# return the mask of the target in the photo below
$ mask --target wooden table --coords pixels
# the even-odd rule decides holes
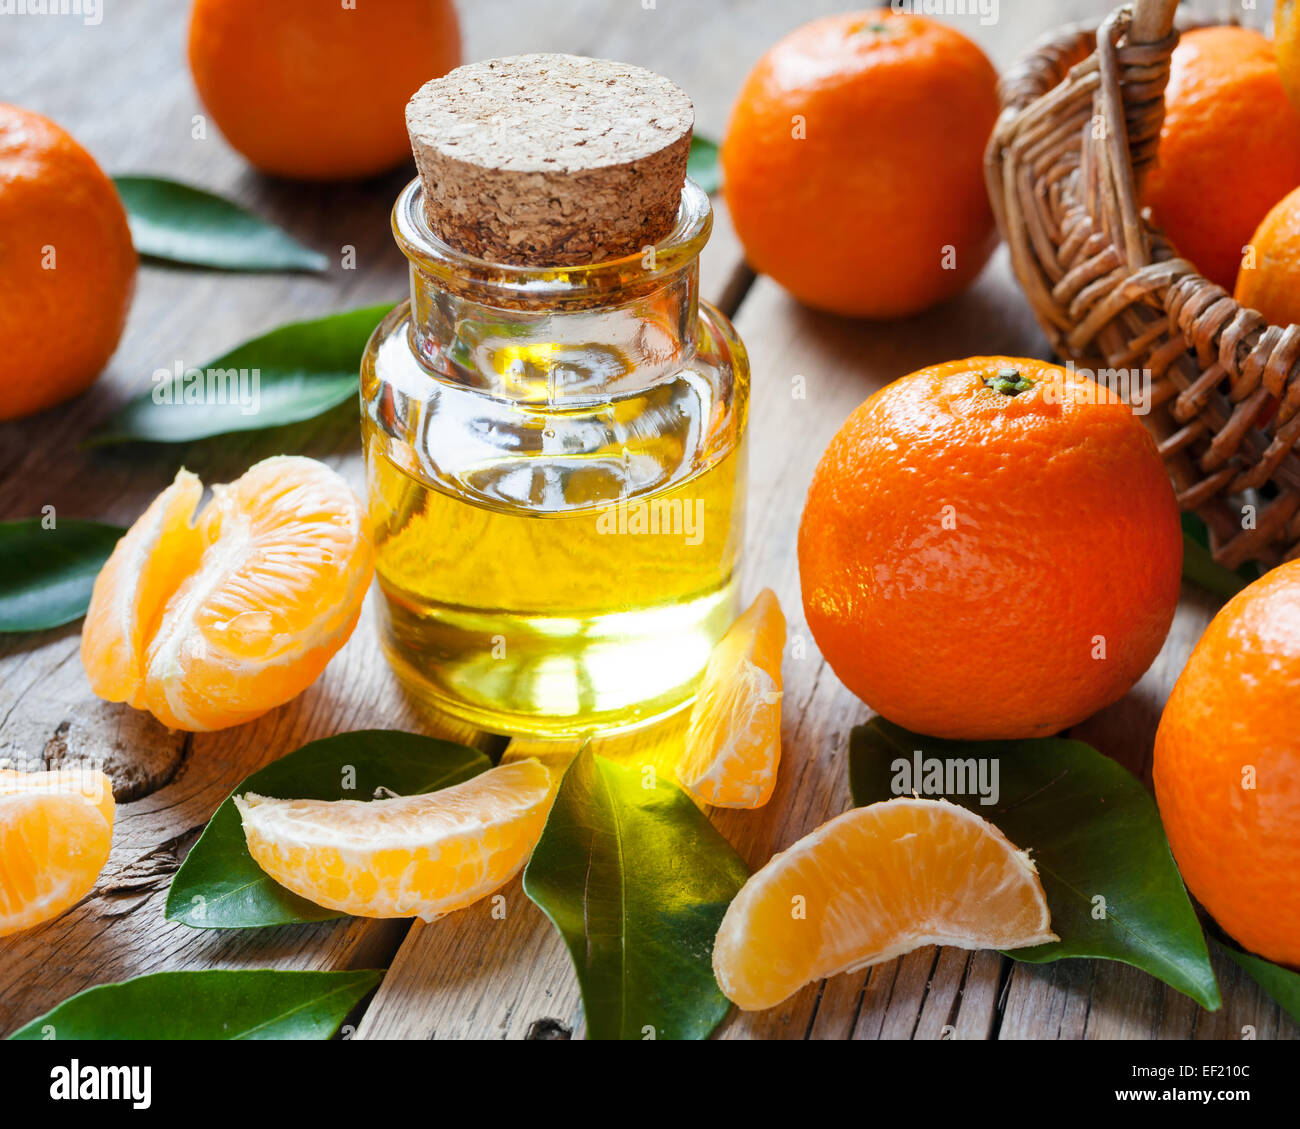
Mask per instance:
[[[56,922],[0,942],[0,1032],[9,1031],[85,987],[163,969],[258,967],[329,969],[387,966],[388,974],[353,1034],[358,1038],[521,1038],[584,1033],[579,994],[562,942],[516,881],[506,888],[508,915],[494,921],[485,902],[435,924],[359,920],[235,932],[194,930],[163,919],[169,879],[218,803],[253,769],[317,737],[370,726],[440,733],[513,757],[537,749],[429,719],[406,702],[380,655],[369,605],[358,630],[318,683],[293,703],[250,725],[214,734],[171,733],[143,714],[93,698],[78,659],[79,626],[0,641],[0,755],[31,768],[85,759],[101,761],[121,789],[113,854],[94,892]],[[69,17],[7,16],[0,31],[0,98],[51,115],[82,141],[110,172],[153,172],[197,183],[239,200],[331,255],[335,265],[326,276],[229,274],[151,265],[143,267],[126,337],[93,391],[34,420],[0,425],[0,518],[30,516],[53,504],[58,514],[130,523],[183,463],[211,482],[228,481],[268,453],[299,452],[327,460],[360,489],[362,471],[354,406],[280,432],[175,446],[80,451],[80,439],[159,368],[196,364],[282,322],[403,297],[406,265],[390,238],[387,213],[410,168],[364,184],[304,186],[261,179],[209,128],[206,140],[191,137],[198,104],[184,60],[185,7],[174,0],[111,4],[95,28]],[[745,592],[773,586],[808,657],[786,660],[782,775],[771,804],[756,813],[718,813],[716,823],[753,867],[850,804],[845,760],[848,731],[869,715],[818,657],[801,619],[794,535],[807,481],[826,442],[852,407],[885,382],[934,361],[982,353],[1048,355],[1001,252],[967,294],[937,310],[892,324],[853,323],[803,310],[768,279],[752,277],[721,208],[703,268],[703,290],[732,315],[753,356],[752,468]],[[1249,1024],[1260,1038],[1299,1036],[1300,1029],[1230,962],[1216,958],[1225,1005],[1213,1015],[1141,972],[1110,962],[1016,963],[995,953],[932,948],[806,989],[773,1011],[729,1017],[721,1038],[1237,1038]],[[846,6],[827,0],[788,5],[776,0],[661,0],[650,10],[627,0],[476,0],[461,5],[468,59],[530,51],[565,51],[624,59],[666,72],[694,96],[700,133],[719,138],[743,75],[766,46],[799,22]],[[1163,700],[1216,603],[1188,589],[1163,654],[1132,694],[1074,731],[1146,777],[1153,734]],[[1003,68],[1051,26],[1108,11],[1109,0],[1002,0],[996,23],[949,17]],[[606,750],[635,758],[672,750],[680,724]],[[338,267],[344,245],[356,247],[356,270]],[[795,376],[806,378],[807,399],[790,398]]]

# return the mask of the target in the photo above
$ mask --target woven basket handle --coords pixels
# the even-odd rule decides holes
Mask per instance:
[[[1131,42],[1144,44],[1157,42],[1165,38],[1173,27],[1178,0],[1136,0],[1129,30],[1129,38]]]

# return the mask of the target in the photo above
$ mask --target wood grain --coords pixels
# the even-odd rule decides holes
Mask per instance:
[[[379,655],[369,604],[360,627],[317,685],[289,706],[236,731],[193,737],[168,732],[143,715],[93,699],[79,664],[77,627],[0,640],[0,756],[29,767],[90,759],[114,774],[121,802],[112,856],[96,891],[57,922],[0,943],[0,1032],[11,1030],[85,986],[163,968],[240,967],[326,968],[392,966],[356,1031],[360,1038],[563,1038],[583,1035],[580,999],[564,946],[516,881],[505,889],[504,917],[487,902],[431,925],[356,920],[253,931],[200,931],[164,922],[161,909],[169,879],[215,806],[248,772],[313,738],[370,725],[438,733],[500,751],[505,743],[420,712],[402,695]],[[111,172],[155,172],[190,181],[235,198],[330,255],[334,265],[323,277],[230,275],[150,264],[143,268],[126,338],[94,391],[34,420],[0,425],[0,517],[30,516],[49,503],[61,515],[130,522],[183,463],[211,482],[228,480],[265,455],[294,450],[325,459],[359,488],[362,469],[353,407],[294,428],[191,445],[82,451],[81,439],[160,368],[196,364],[280,323],[403,296],[406,267],[388,232],[388,209],[413,167],[358,185],[297,185],[253,174],[211,127],[194,137],[199,106],[184,64],[185,6],[166,0],[108,6],[97,28],[58,17],[8,18],[0,47],[6,99],[48,114],[71,129]],[[801,619],[794,536],[806,483],[826,442],[856,403],[889,380],[939,359],[992,351],[1044,355],[1045,346],[1000,254],[966,295],[932,312],[894,324],[854,323],[806,311],[767,279],[752,279],[721,207],[714,238],[704,257],[702,291],[733,313],[755,363],[745,593],[773,586],[790,620],[781,776],[772,803],[757,813],[716,813],[716,822],[753,868],[849,804],[845,758],[849,729],[869,716],[822,662]],[[1229,961],[1216,959],[1226,1006],[1213,1016],[1135,970],[1099,961],[1022,966],[992,953],[926,949],[885,965],[810,987],[773,1011],[730,1016],[721,1038],[1179,1038],[1298,1037],[1300,1030]],[[779,34],[843,4],[660,0],[649,8],[620,0],[477,0],[460,5],[468,58],[553,49],[613,58],[659,69],[693,95],[700,132],[721,137],[731,101],[750,65]],[[1131,695],[1075,732],[1143,774],[1160,705],[1214,604],[1189,591],[1161,658]],[[1107,0],[1002,0],[996,23],[951,18],[1003,67],[1039,35],[1062,22],[1105,14]],[[648,732],[601,743],[605,755],[667,765],[681,743],[681,717]],[[564,762],[572,747],[515,742],[503,754]],[[347,247],[355,248],[356,270],[339,265]],[[92,72],[94,85],[68,80]]]

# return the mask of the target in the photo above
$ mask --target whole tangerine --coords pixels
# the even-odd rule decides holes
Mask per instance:
[[[1172,57],[1157,164],[1147,176],[1145,201],[1179,253],[1191,261],[1202,275],[1231,292],[1245,247],[1269,208],[1300,183],[1300,115],[1285,95],[1272,42],[1255,30],[1224,26],[1197,29],[1184,34]]]
[[[138,260],[122,203],[114,186],[88,152],[57,124],[36,113],[0,102],[0,314],[0,420],[14,419],[47,409],[85,390],[95,381],[116,348],[125,325],[133,294]]]
[[[832,16],[804,25],[774,45],[750,72],[734,107],[721,152],[724,196],[737,233],[753,269],[768,275],[809,306],[844,315],[887,319],[917,312],[959,292],[981,271],[997,240],[983,175],[983,150],[999,112],[996,71],[978,46],[952,28],[924,17],[881,9]]]
[[[828,664],[851,691],[884,717],[917,732],[954,739],[1013,739],[1053,735],[1126,694],[1161,650],[1179,598],[1183,542],[1176,500],[1153,439],[1116,392],[1056,365],[1022,358],[976,357],[924,368],[883,388],[859,407],[830,442],[811,480],[797,540],[805,619]]]
[[[1300,322],[1300,187],[1281,200],[1267,213],[1252,237],[1238,273],[1234,296],[1238,302],[1261,313],[1270,323],[1283,326]]]
[[[1276,962],[1300,967],[1300,729],[1295,722],[1300,692],[1300,560],[1273,569],[1239,593],[1219,611],[1194,650],[1165,707],[1156,736],[1153,771],[1157,801],[1173,853],[1188,888],[1225,931],[1248,950]]]
[[[199,95],[228,142],[262,172],[285,177],[328,180],[365,177],[390,170],[410,155],[404,115],[406,102],[421,85],[460,64],[461,42],[457,14],[450,0],[397,0],[349,5],[333,0],[194,0],[189,27],[189,63]]]
[[[1294,0],[1277,0],[1274,8],[1273,29],[1279,72],[1284,88],[1294,107],[1300,112],[1300,5]]]

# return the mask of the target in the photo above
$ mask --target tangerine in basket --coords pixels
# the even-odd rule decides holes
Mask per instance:
[[[1300,560],[1276,568],[1244,589],[1220,610],[1197,645],[1166,704],[1156,736],[1153,771],[1157,801],[1174,856],[1188,888],[1225,931],[1248,950],[1272,961],[1300,967],[1300,736],[1295,717],[1300,696]]]
[[[1300,322],[1300,188],[1296,188],[1276,204],[1266,215],[1252,237],[1238,273],[1234,296],[1238,302],[1261,313],[1272,324],[1283,326]]]
[[[1274,10],[1273,30],[1279,70],[1283,85],[1294,107],[1300,112],[1300,5],[1294,0],[1277,0]]]
[[[103,773],[94,770],[75,768],[27,773],[0,769],[0,938],[53,919],[84,897],[93,887],[109,855],[115,809],[111,783]]]
[[[233,484],[214,486],[212,499],[195,517],[204,488],[196,476],[183,469],[120,540],[95,582],[82,634],[81,657],[93,690],[99,697],[145,709],[170,728],[202,732],[244,723],[292,699],[314,682],[354,629],[373,572],[372,549],[364,513],[354,493],[334,470],[310,458],[281,456],[260,461]]]
[[[324,0],[194,0],[189,27],[189,63],[201,100],[230,144],[263,173],[309,179],[359,178],[384,172],[410,158],[404,106],[419,86],[461,64],[460,28],[452,0],[386,0],[351,4]]]
[[[137,260],[124,208],[114,186],[87,151],[57,124],[38,114],[0,102],[0,301],[0,420],[14,419],[44,410],[87,389],[111,357],[123,332],[134,289]]]
[[[1146,670],[1163,645],[1179,596],[1183,538],[1174,494],[1151,435],[1115,391],[1046,361],[976,356],[920,370],[883,388],[859,407],[830,442],[810,484],[797,541],[805,618],[827,662],[848,688],[883,716],[913,731],[953,739],[1008,739],[1046,736],[1074,724],[1121,697]]]
[[[999,112],[996,71],[979,48],[955,29],[923,17],[880,9],[830,16],[801,27],[774,45],[753,68],[736,101],[721,152],[724,198],[749,263],[810,306],[844,315],[889,318],[917,312],[959,292],[981,271],[995,243],[994,223],[983,176],[983,150]]]
[[[1145,181],[1145,201],[1180,255],[1190,260],[1203,276],[1231,292],[1246,245],[1270,208],[1300,183],[1300,115],[1284,92],[1273,44],[1258,31],[1237,27],[1207,27],[1186,32],[1173,54],[1157,163]]]

